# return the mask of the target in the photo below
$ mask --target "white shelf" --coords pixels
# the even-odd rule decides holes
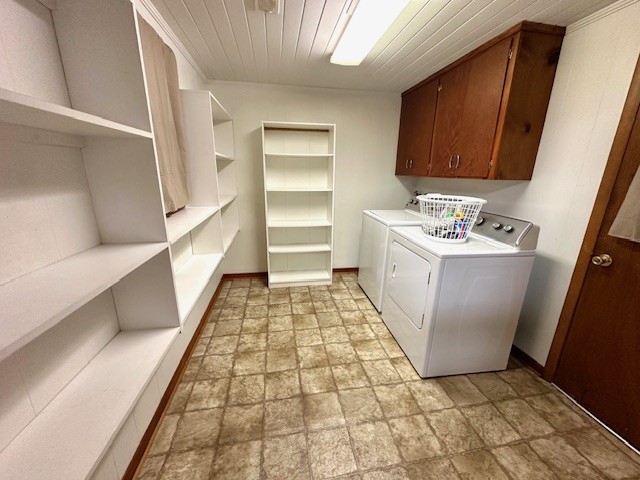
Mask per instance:
[[[237,194],[222,194],[219,196],[220,200],[220,209],[224,208],[232,202],[237,198]]]
[[[233,242],[239,231],[239,229],[234,229],[236,230],[233,230],[230,236],[226,238],[223,239],[224,248],[224,252],[225,254],[233,243]]]
[[[269,253],[275,254],[298,253],[328,252],[330,252],[331,248],[329,244],[323,243],[318,243],[316,244],[301,244],[279,245],[272,245],[268,247]]]
[[[189,314],[219,265],[223,258],[223,254],[197,254],[191,256],[174,274],[180,319],[182,323]]]
[[[166,219],[166,225],[168,241],[172,244],[185,235],[219,211],[219,207],[197,207],[187,206],[186,208],[172,215]]]
[[[227,155],[217,152],[215,152],[216,159],[218,160],[222,160],[226,162],[233,162],[234,160],[234,159]]]
[[[135,406],[161,361],[179,333],[179,328],[169,328],[121,332],[110,341],[89,363],[13,441],[0,455],[0,470],[4,479],[18,480],[37,479],[60,480],[88,478]]]
[[[329,221],[320,219],[321,220],[268,220],[267,225],[268,228],[292,228],[315,227],[329,227],[333,224]]]
[[[211,106],[213,121],[214,125],[232,120],[232,118],[228,111],[224,108],[216,98],[209,91],[210,95]]]
[[[332,188],[324,187],[267,187],[266,190],[268,192],[332,192],[333,190]]]
[[[325,158],[332,157],[335,155],[328,153],[317,154],[301,153],[277,153],[265,153],[266,156],[289,157],[298,157],[321,158]]]
[[[318,282],[316,283],[325,282],[329,282],[331,279],[331,274],[326,270],[307,270],[303,271],[271,272],[269,278],[272,285],[292,284]]]
[[[100,245],[18,278],[1,286],[0,291],[0,360],[11,354],[55,325],[71,313],[116,283],[125,276],[166,248],[166,243],[144,244]]]
[[[0,88],[0,121],[15,124],[59,132],[86,136],[133,137],[152,138],[152,133],[124,125],[90,114]]]

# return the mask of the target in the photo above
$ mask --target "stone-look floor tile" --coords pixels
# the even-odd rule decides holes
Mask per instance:
[[[398,358],[406,356],[403,351],[398,344],[393,338],[379,338],[379,341],[385,351],[390,358]]]
[[[220,407],[215,409],[194,411],[195,412],[186,412],[179,421],[173,439],[171,449],[172,451],[211,447],[215,445],[220,429],[220,423],[223,411]]]
[[[336,343],[349,342],[350,340],[345,327],[341,326],[337,326],[333,327],[329,327],[321,328],[321,334],[324,344],[332,343]]]
[[[379,360],[365,362],[361,363],[372,384],[375,385],[398,383],[402,381],[402,379],[394,367],[390,360],[385,359]]]
[[[215,326],[215,323],[207,323],[203,329],[201,334],[201,338],[210,337],[211,337]]]
[[[364,316],[367,323],[372,324],[383,324],[383,321],[381,315],[374,309],[362,309],[362,312]]]
[[[631,478],[636,476],[640,476],[640,464],[635,462],[602,435],[596,429],[589,429],[563,435],[565,440],[592,463],[594,466],[611,478],[616,479]]]
[[[488,400],[469,380],[466,376],[454,376],[450,377],[442,377],[437,380],[454,403],[459,406],[467,406],[487,402]]]
[[[393,467],[388,469],[378,470],[374,470],[363,473],[362,480],[410,480],[409,474],[404,467]]]
[[[197,377],[199,379],[209,379],[229,377],[231,374],[234,356],[230,354],[228,355],[215,355],[202,357],[202,362]]]
[[[463,408],[461,410],[464,415],[486,445],[491,447],[510,443],[520,439],[518,434],[506,421],[494,405],[490,404],[481,405]]]
[[[317,367],[319,368],[304,369],[300,370],[300,377],[302,392],[306,394],[312,394],[336,390],[336,387],[330,367]]]
[[[291,330],[287,330],[285,331],[269,332],[267,342],[267,348],[277,350],[275,349],[280,349],[295,348],[295,341],[294,332]]]
[[[296,433],[304,429],[304,421],[301,397],[294,397],[289,399],[269,401],[265,403],[264,434],[270,436]]]
[[[209,315],[207,319],[207,322],[213,323],[217,322],[220,316],[221,311],[221,307],[217,308],[213,308]]]
[[[483,443],[458,409],[449,409],[430,413],[425,415],[431,426],[439,439],[449,453],[462,453],[471,450],[483,447]]]
[[[353,346],[349,343],[325,344],[326,355],[328,359],[328,364],[333,365],[351,363],[359,361],[357,354]]]
[[[241,333],[242,320],[236,319],[232,320],[221,321],[217,323],[215,327],[213,332],[212,337],[216,337],[232,335],[237,335]]]
[[[546,435],[553,432],[554,428],[548,423],[523,399],[515,399],[498,402],[495,404],[498,409],[506,419],[507,421],[511,423],[519,434],[524,438],[540,436]]]
[[[206,351],[206,355],[212,355],[231,354],[235,352],[238,344],[239,339],[239,335],[228,335],[230,336],[212,337],[207,347]]]
[[[297,367],[297,358],[295,349],[291,348],[290,349],[274,350],[268,350],[266,356],[266,371],[269,373],[294,369]]]
[[[316,312],[320,313],[324,312],[337,311],[337,307],[334,301],[329,299],[329,300],[314,301],[313,304],[314,304],[314,308]],[[313,293],[312,296],[313,298]]]
[[[421,410],[425,413],[454,407],[454,403],[446,393],[440,384],[435,379],[426,379],[423,380],[408,382],[406,384],[416,401]]]
[[[290,435],[281,437],[269,438],[265,438],[263,442],[263,467],[267,479],[281,480],[286,479],[303,479],[310,478],[309,471],[307,448],[305,436],[303,433]]]
[[[162,480],[205,480],[209,478],[209,474],[211,470],[214,454],[214,449],[207,449],[203,450],[195,450],[170,454],[165,461],[160,478]]]
[[[292,306],[292,312],[294,315],[301,314],[314,314],[315,310],[312,301],[300,302],[293,301]]]
[[[246,352],[238,353],[235,357],[235,363],[233,369],[233,375],[247,375],[260,373],[264,373],[266,368],[266,352],[261,351],[259,352]]]
[[[446,459],[437,459],[433,460],[427,460],[409,464],[405,466],[409,475],[410,480],[459,480],[460,478],[451,462]]]
[[[161,470],[165,460],[165,455],[159,455],[152,457],[145,457],[144,461],[139,467],[134,478],[137,480],[157,480],[160,476]]]
[[[311,313],[301,314],[294,314],[292,320],[294,330],[311,329],[318,329],[318,324],[316,316],[312,311]]]
[[[303,410],[305,423],[308,429],[317,429],[344,425],[345,421],[337,394],[333,391],[328,393],[323,393],[303,396]]]
[[[243,288],[250,287],[252,279],[248,278],[238,278],[231,281],[231,285],[230,288]]]
[[[225,323],[223,320],[233,320],[234,324],[240,319],[244,318],[245,307],[229,306],[230,307],[224,306],[221,311],[219,318],[219,325]],[[214,330],[213,336],[220,335],[220,333],[216,333],[216,330],[219,330],[217,326]],[[235,334],[239,333],[239,330],[235,331],[234,329]]]
[[[486,451],[482,450],[452,457],[451,460],[459,474],[464,479],[468,479],[505,480],[509,480],[508,478],[490,453]]]
[[[171,414],[163,416],[148,453],[150,455],[157,455],[169,451],[177,426],[180,416],[179,414]]]
[[[290,330],[294,329],[293,328],[292,321],[292,315],[286,315],[280,316],[275,317],[271,316],[268,320],[268,331],[271,332]]]
[[[584,457],[580,454],[563,439],[559,437],[550,437],[531,441],[530,446],[546,464],[550,466],[557,476],[563,479],[579,479],[583,480],[602,479],[605,478],[595,470]]]
[[[349,430],[358,467],[363,470],[384,467],[397,464],[401,462],[401,458],[392,437],[389,427],[387,423],[380,421],[349,426]]]
[[[340,326],[343,324],[343,320],[338,312],[317,312],[316,315],[317,321],[320,328],[335,326]]]
[[[406,462],[410,462],[439,456],[445,453],[437,438],[422,415],[411,416],[388,420],[392,435],[396,442],[400,450],[401,455]]]
[[[228,404],[231,405],[242,405],[262,402],[264,399],[265,384],[264,375],[260,374],[251,375],[232,377],[230,382]]]
[[[194,382],[186,407],[187,411],[206,409],[225,406],[227,392],[229,383],[229,378],[221,378],[212,380],[203,380]]]
[[[201,337],[196,344],[193,351],[191,355],[193,357],[202,356],[206,353],[206,349],[208,344],[210,340],[210,337]]]
[[[382,385],[376,386],[373,388],[384,413],[387,418],[417,414],[420,410],[409,390],[404,384],[395,384],[391,385]]]
[[[307,291],[305,292],[291,292],[290,295],[292,304],[296,304],[311,303],[312,308],[313,308],[312,303],[312,299],[310,294],[307,289]]]
[[[413,366],[410,362],[406,357],[400,357],[398,358],[393,358],[390,360],[393,365],[398,373],[404,381],[414,381],[421,380],[421,378],[418,374]]]
[[[352,299],[335,299],[334,301],[337,308],[339,312],[348,311],[357,311],[360,309],[359,308],[356,302]]]
[[[268,295],[252,294],[250,292],[250,294],[247,299],[246,305],[248,306],[263,305],[268,305]]]
[[[393,339],[393,337],[386,326],[382,323],[369,323],[369,325],[376,336],[381,339],[385,338],[388,339]]]
[[[369,386],[369,381],[360,363],[353,363],[351,364],[338,365],[331,367],[332,372],[338,389],[348,389],[360,387]]]
[[[178,384],[169,404],[167,411],[168,414],[172,413],[181,412],[185,410],[193,384],[193,382],[183,382]]]
[[[512,387],[495,373],[483,373],[468,375],[468,379],[480,390],[485,397],[492,401],[497,401],[509,399],[517,397],[518,395]]]
[[[352,298],[350,293],[347,288],[339,290],[331,291],[330,292],[331,297],[334,301],[337,300],[341,300],[350,299]]]
[[[227,295],[230,296],[240,296],[247,297],[249,293],[249,285],[241,286],[234,286],[232,285],[229,289]],[[241,280],[243,279],[239,279],[237,280]]]
[[[236,406],[230,406],[226,408],[220,434],[220,444],[235,443],[251,440],[256,440],[261,438],[263,425],[263,404],[254,404],[256,405]]]
[[[312,368],[324,366],[327,366],[329,363],[325,349],[322,345],[316,345],[318,346],[304,347],[297,348],[297,353],[299,365],[300,368]]]
[[[259,351],[266,350],[267,346],[267,333],[256,333],[254,334],[242,334],[239,339],[239,342],[237,348],[238,352],[244,352]]]
[[[266,378],[266,385],[265,396],[266,400],[284,399],[299,395],[301,394],[298,372],[297,370],[288,370],[279,372],[267,373]]]
[[[186,367],[181,380],[183,382],[190,382],[195,380],[199,375],[200,369],[204,359],[204,357],[200,356],[198,357],[194,357],[189,360]]]
[[[345,327],[351,341],[355,342],[367,340],[372,340],[376,338],[376,336],[373,331],[368,324],[359,324],[357,325],[348,325]]]
[[[584,418],[572,410],[566,405],[562,401],[555,393],[550,393],[545,395],[529,397],[525,399],[534,409],[539,414],[557,430],[562,432],[588,427],[590,423]]]
[[[526,444],[519,444],[496,448],[492,451],[498,461],[514,480],[531,480],[536,479],[544,480],[557,478],[545,463],[541,461],[534,451]]]
[[[358,388],[360,389],[343,390],[339,391],[339,399],[344,411],[345,417],[348,423],[355,423],[379,420],[384,418],[381,407],[377,400],[373,391],[371,388]]]
[[[319,329],[315,328],[314,329],[298,330],[295,331],[295,338],[297,347],[305,347],[318,345],[322,345],[323,341]]]
[[[243,334],[266,333],[268,328],[268,318],[264,317],[265,318],[246,318],[243,320],[241,332]]]
[[[365,316],[362,312],[358,310],[359,311],[344,311],[340,312],[340,317],[344,325],[348,325],[365,324],[367,323]]]
[[[369,340],[354,342],[352,344],[361,361],[367,361],[387,358],[386,353],[377,339],[375,340]]]
[[[310,291],[310,295],[312,299],[313,302],[318,302],[331,300],[331,296],[329,291],[327,290],[324,290],[320,291]]]
[[[259,480],[260,476],[260,464],[262,445],[261,440],[247,442],[221,446],[217,450],[212,470],[212,478],[219,480]]]
[[[268,305],[247,305],[245,309],[245,318],[260,318],[267,317],[269,310]]]
[[[519,395],[524,396],[536,395],[548,393],[551,389],[541,380],[534,376],[534,374],[530,373],[524,368],[517,369],[507,370],[497,373],[500,377],[511,385],[512,387]]]
[[[334,477],[351,473],[357,470],[357,467],[350,443],[349,435],[346,428],[341,428],[333,429],[316,432],[310,432],[308,436],[308,445],[309,457],[311,468],[314,478],[325,478]]]
[[[227,296],[224,300],[224,307],[239,306],[245,306],[246,304],[246,297],[237,296],[230,296],[232,297]]]
[[[291,305],[288,303],[282,303],[280,304],[269,304],[268,309],[268,316],[270,317],[291,316],[292,314]]]
[[[289,293],[279,291],[275,291],[271,290],[269,294],[269,298],[268,303],[269,305],[290,304],[291,302],[291,298]]]

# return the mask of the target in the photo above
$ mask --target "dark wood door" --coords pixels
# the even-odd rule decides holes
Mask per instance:
[[[512,39],[507,38],[455,68],[442,75],[435,120],[431,176],[450,176],[476,178],[486,178],[489,172],[489,163],[491,159],[509,59],[509,55]]]
[[[416,175],[425,176],[429,174],[430,154],[437,97],[437,80],[434,80],[403,96],[402,102],[396,168],[396,175]]]
[[[634,446],[640,449],[640,243],[608,236],[608,232],[640,163],[640,119],[637,111],[631,133],[594,248],[594,255],[608,254],[614,262],[608,267],[589,265],[554,377],[555,383],[577,401]]]

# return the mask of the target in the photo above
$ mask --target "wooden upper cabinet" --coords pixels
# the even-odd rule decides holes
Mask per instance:
[[[414,175],[425,176],[429,174],[431,146],[436,106],[438,82],[434,80],[409,93],[402,102],[396,167],[396,175]]]
[[[527,22],[523,22],[438,72],[403,94],[401,123],[396,174],[405,174],[469,178],[526,180],[531,179],[565,28]],[[432,92],[434,83],[436,94],[433,127],[427,134],[417,126],[406,126],[405,113],[413,110],[414,93],[429,85]],[[409,135],[422,135],[422,140],[431,142],[430,163],[429,173],[401,170],[401,153],[406,156],[407,146],[420,143]]]

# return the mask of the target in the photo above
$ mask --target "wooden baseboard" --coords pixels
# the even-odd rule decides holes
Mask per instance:
[[[222,280],[242,279],[247,278],[266,278],[268,272],[250,272],[246,273],[225,273],[222,278]],[[358,273],[358,267],[349,267],[347,268],[334,268],[333,273]]]
[[[544,374],[544,367],[534,360],[534,359],[514,345],[513,344],[511,351],[511,355],[518,360],[531,369],[537,374],[542,378]]]
[[[221,281],[211,299],[201,319],[199,324],[182,357],[170,382],[162,397],[154,415],[137,448],[123,477],[123,480],[133,480],[138,469],[145,459],[147,451],[152,442],[159,423],[160,422],[183,375],[192,353],[197,343],[206,324],[206,321],[221,291],[222,281]]]

